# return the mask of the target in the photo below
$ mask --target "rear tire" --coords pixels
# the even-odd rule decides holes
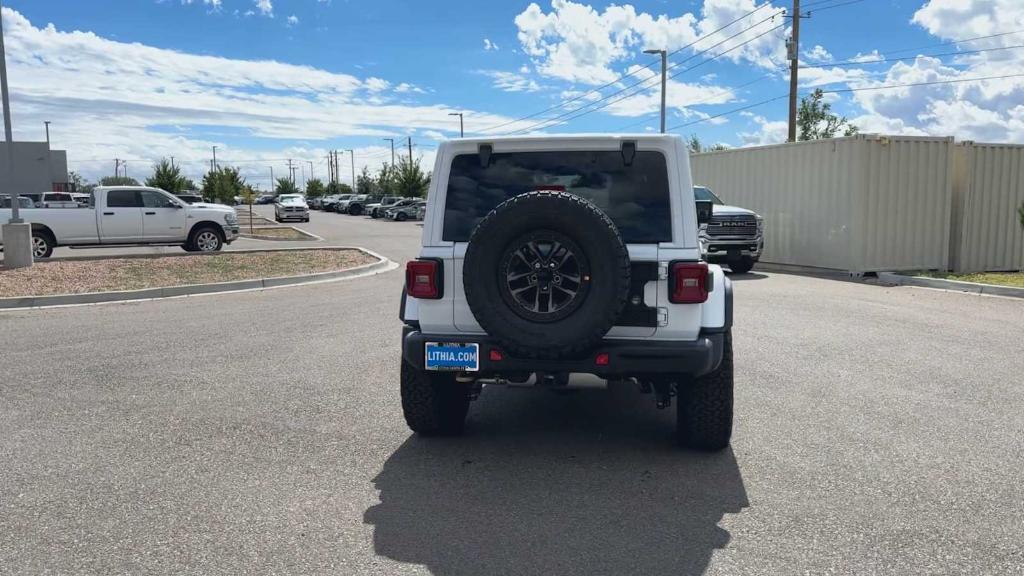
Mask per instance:
[[[53,237],[45,231],[37,230],[32,230],[31,234],[32,254],[34,259],[43,259],[48,258],[52,255],[55,243]]]
[[[729,262],[729,267],[732,272],[739,274],[744,274],[750,272],[756,263],[757,262],[750,258],[744,258],[740,260]]]
[[[450,373],[432,373],[416,368],[403,359],[401,365],[401,394],[404,417],[409,428],[420,435],[457,435],[463,432],[470,399],[468,386],[457,382],[454,375]]]
[[[733,418],[733,393],[734,389],[733,370],[733,360],[731,332],[726,332],[724,339],[724,347],[722,359],[718,368],[712,372],[687,382],[677,382],[677,440],[681,446],[703,451],[718,451],[727,448],[731,437]]]
[[[403,212],[398,212],[395,216],[394,220],[401,222],[407,220],[407,215]]]
[[[354,216],[358,216],[363,214],[363,210],[362,206],[358,205],[354,205],[356,206],[350,206],[348,213]]]

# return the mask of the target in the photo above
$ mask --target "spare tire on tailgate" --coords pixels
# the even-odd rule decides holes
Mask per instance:
[[[471,235],[464,261],[463,282],[467,302],[480,326],[512,355],[548,358],[571,356],[593,348],[614,324],[627,300],[630,281],[630,263],[627,249],[616,226],[606,214],[591,202],[578,196],[558,191],[534,191],[514,197],[500,204],[483,219]]]

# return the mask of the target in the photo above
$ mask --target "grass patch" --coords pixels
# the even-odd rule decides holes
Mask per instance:
[[[12,270],[0,269],[0,297],[32,296],[128,290],[292,276],[340,270],[375,262],[375,258],[356,250],[297,250],[287,251],[240,253],[236,254],[228,252],[210,255],[179,256],[156,258],[115,258],[99,260],[72,260],[36,263],[31,267]]]
[[[1015,287],[1024,288],[1024,272],[998,272],[980,273],[960,274],[937,272],[923,272],[917,275],[921,276],[966,282]]]
[[[316,240],[311,236],[303,233],[293,228],[285,226],[269,227],[265,227],[255,226],[250,234],[249,226],[242,226],[239,231],[243,236],[250,235],[264,237],[268,237],[292,240]]]

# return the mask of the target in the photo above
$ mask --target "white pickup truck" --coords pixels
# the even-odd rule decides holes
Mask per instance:
[[[180,245],[187,251],[215,252],[237,239],[239,230],[237,214],[232,207],[212,204],[187,204],[161,189],[137,186],[119,186],[115,187],[97,187],[92,193],[88,208],[72,209],[50,209],[40,208],[20,210],[20,218],[32,224],[33,255],[36,259],[49,257],[56,246],[97,247],[136,245]],[[0,222],[10,219],[10,208],[0,209]]]

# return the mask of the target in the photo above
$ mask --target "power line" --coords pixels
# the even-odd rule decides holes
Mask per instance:
[[[481,134],[486,132],[538,116],[547,112],[564,107],[568,104],[579,100],[591,94],[596,93],[600,94],[600,91],[652,67],[660,63],[660,59],[651,62],[633,71],[622,75],[613,80],[598,87],[579,94],[568,100],[562,101],[557,104],[535,113],[480,130]],[[674,55],[714,35],[770,5],[769,1],[750,11],[719,28],[698,38],[686,45],[672,51],[668,55]],[[650,77],[642,81],[650,80]]]
[[[769,78],[773,77],[773,74],[766,74],[753,80],[747,82],[738,86],[726,88],[731,91],[740,90],[754,84]],[[628,128],[641,124],[647,121],[647,118],[655,113],[649,113],[644,115],[644,118],[636,122],[620,127],[616,132],[621,132]],[[689,104],[684,108],[690,108],[711,103],[710,99]]]
[[[800,66],[801,69],[812,68],[826,68],[834,66],[864,65],[898,61],[913,60],[919,57],[938,57],[965,55],[1022,48],[1024,48],[1024,44],[1019,45],[963,51],[950,52],[934,54],[921,54],[913,56],[889,58],[884,58],[873,60],[848,60],[821,64]]]
[[[822,90],[822,94],[833,94],[913,87],[961,83],[1024,77],[1024,73],[1012,74],[982,77],[954,79],[899,84],[828,90]],[[704,122],[750,109],[787,97],[788,93],[721,113],[716,115],[671,127],[669,130],[673,130]]]
[[[866,0],[850,0],[848,1],[839,3],[814,9],[813,12],[818,12],[831,9],[858,3],[865,1]],[[811,5],[806,5],[805,8],[811,7]]]
[[[547,120],[513,132],[529,131],[538,126],[549,124],[545,128],[561,123],[569,122],[585,115],[608,107],[618,102],[639,94],[654,85],[649,85],[615,99],[589,110],[585,110],[581,113],[567,117],[566,116],[583,110],[586,106],[568,112]],[[684,69],[669,77],[674,79],[685,72],[692,70],[756,40],[783,26],[779,24],[747,40],[693,66]],[[627,89],[655,78],[651,77],[642,82],[637,83],[590,104],[594,105],[604,101],[613,96],[621,93]],[[770,18],[755,24],[752,28],[770,19]]]

